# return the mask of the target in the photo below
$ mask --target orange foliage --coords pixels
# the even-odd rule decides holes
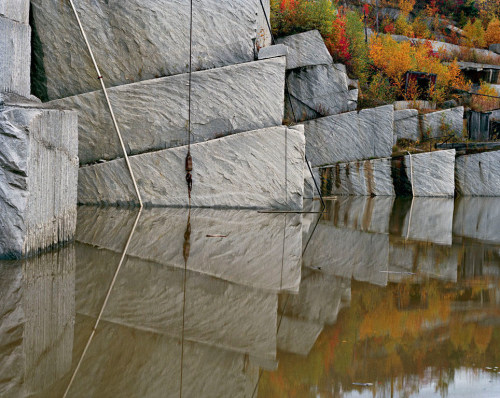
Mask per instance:
[[[394,40],[388,35],[382,35],[372,38],[369,49],[369,53],[374,65],[388,76],[399,89],[401,94],[403,84],[402,77],[408,71],[416,71],[437,74],[437,80],[434,91],[438,93],[453,87],[467,89],[470,87],[461,73],[456,60],[448,65],[444,64],[433,52],[430,42],[426,42],[422,44],[412,45],[409,41],[399,43]]]
[[[401,11],[404,16],[408,16],[413,9],[415,5],[416,0],[399,0],[398,4]]]
[[[478,94],[482,94],[484,96],[476,95],[478,96],[473,96],[473,100],[471,106],[474,110],[479,111],[486,111],[500,108],[500,100],[497,98],[490,98],[493,97],[497,97],[498,95],[497,91],[490,85],[486,83],[482,82],[479,91],[478,89]],[[486,97],[490,95],[492,97]]]
[[[492,44],[499,43],[500,43],[500,20],[496,18],[493,18],[489,23],[486,32],[485,36],[486,42],[488,46]]]

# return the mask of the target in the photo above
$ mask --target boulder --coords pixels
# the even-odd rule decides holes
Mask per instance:
[[[500,196],[500,151],[482,152],[481,153],[458,156],[456,160],[455,180],[457,191],[460,195],[467,196]]]
[[[131,256],[146,261],[151,261],[160,265],[189,270],[240,285],[275,292],[287,291],[298,292],[301,275],[301,258],[302,224],[300,215],[266,214],[248,210],[191,209],[190,213],[185,209],[152,208],[143,210],[128,251]],[[76,238],[79,242],[120,253],[128,238],[136,217],[136,211],[114,207],[98,208],[91,206],[80,206],[78,214],[78,225]],[[189,219],[191,227],[189,261],[185,264],[183,256],[184,233]],[[158,236],[173,244],[158,245]],[[224,236],[224,238],[211,237],[206,235]]]
[[[454,172],[455,162],[455,149],[450,150],[446,150],[408,155],[405,156],[405,164],[406,174],[413,183],[413,196],[436,197],[442,196],[447,197],[453,197],[455,190]]]
[[[403,110],[396,110],[394,113],[394,132],[398,140],[399,139],[407,139],[413,141],[418,141],[420,138],[420,133],[418,115],[418,111],[415,109],[407,109]]]
[[[72,239],[74,234],[76,219],[76,204],[78,160],[77,155],[77,114],[71,111],[40,109],[34,105],[30,108],[25,108],[6,106],[0,108],[0,212],[2,216],[0,223],[0,257],[9,258],[28,255],[38,250]]]
[[[4,17],[0,16],[0,92],[11,92],[26,97],[30,97],[30,86],[31,30],[29,25],[14,21]]]
[[[285,61],[282,57],[206,71],[197,72],[192,74],[192,142],[200,142],[234,133],[278,125],[282,123],[283,111],[285,68]],[[189,78],[188,74],[184,74],[110,88],[108,92],[128,152],[133,155],[187,144],[188,98],[188,90]],[[109,160],[124,156],[117,136],[102,91],[88,93],[50,102],[50,106],[64,107],[77,110],[79,115],[79,155],[81,164],[86,164],[103,159]]]
[[[304,176],[304,153],[305,141],[302,125],[293,128],[275,127],[237,134],[206,142],[192,145],[191,150],[194,166],[191,206],[196,207],[283,209],[298,210],[302,208]],[[157,206],[188,206],[188,196],[185,178],[185,159],[188,147],[180,147],[129,157],[144,202],[148,205]],[[105,204],[138,203],[130,176],[123,159],[81,168],[79,174],[78,201],[82,204]]]
[[[2,16],[11,20],[22,23],[27,25],[29,22],[29,14],[30,0],[0,0],[0,17]]]
[[[433,112],[418,116],[421,118],[421,138],[434,138],[452,135],[456,137],[462,137],[464,127],[463,123],[464,111],[464,106]]]
[[[289,96],[285,102],[285,119],[294,122],[299,122],[337,114],[349,111],[355,110],[357,106],[357,100],[358,90],[349,90],[348,83],[349,80],[343,65],[330,64],[328,65],[318,65],[299,68],[292,70],[287,73],[287,89]]]
[[[496,43],[495,44],[491,44],[489,47],[489,51],[493,52],[497,54],[500,54],[500,44]]]
[[[305,133],[307,141],[306,146],[307,157],[313,166],[320,166],[329,165],[373,158],[389,157],[392,153],[394,122],[394,113],[392,104],[375,108],[364,109],[359,112],[350,112],[321,118],[304,122]]]
[[[314,30],[285,37],[277,40],[277,42],[288,46],[289,50],[287,58],[287,69],[293,69],[301,67],[319,65],[330,65],[333,63],[333,59],[328,50],[321,35],[318,30]]]
[[[395,196],[391,171],[391,158],[377,159],[344,163],[337,163],[337,165],[320,168],[322,187],[321,185],[322,194],[327,196],[336,195],[386,196]]]
[[[258,55],[258,59],[260,60],[278,57],[285,56],[289,55],[288,54],[288,47],[282,44],[276,44],[278,45],[273,45],[261,48],[259,51]]]
[[[97,0],[91,3],[79,1],[75,5],[107,86],[116,86],[171,75],[187,73],[189,64],[190,0],[127,0],[119,1]],[[47,78],[46,89],[50,100],[98,90],[100,86],[91,60],[69,3],[58,0],[32,0],[32,5],[34,24],[43,48],[43,66]],[[192,57],[194,70],[209,69],[254,60],[255,43],[262,29],[267,29],[260,14],[260,0],[236,0],[232,1],[200,0],[193,5],[193,48]]]

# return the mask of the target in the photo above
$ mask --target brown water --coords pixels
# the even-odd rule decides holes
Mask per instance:
[[[264,214],[253,211],[195,209],[145,209],[137,220],[137,210],[80,207],[76,242],[57,251],[24,261],[0,263],[0,397],[293,397],[500,397],[500,199],[440,199],[342,198],[329,202],[324,215]],[[308,209],[319,209],[318,201],[308,204]],[[128,240],[129,248],[121,261]]]

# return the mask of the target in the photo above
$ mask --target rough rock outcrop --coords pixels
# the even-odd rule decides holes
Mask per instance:
[[[30,0],[2,0],[0,3],[0,17],[2,16],[11,20],[25,24],[29,24],[29,14]]]
[[[420,135],[418,115],[418,111],[415,109],[406,109],[404,110],[396,110],[394,113],[394,132],[398,140],[399,139],[406,139],[416,141],[420,139]]]
[[[31,30],[29,25],[11,20],[0,15],[0,92],[12,92],[27,97],[30,95],[30,84]]]
[[[336,195],[351,195],[374,196],[394,196],[395,194],[391,172],[391,158],[377,159],[344,163],[338,163],[333,166],[329,166],[320,168],[321,179],[322,187],[321,185],[322,194],[327,196]]]
[[[283,117],[284,83],[285,79],[285,59],[281,57],[272,59],[194,73],[192,77],[192,142],[200,142],[233,133],[280,125]],[[135,154],[187,144],[188,98],[189,76],[184,74],[110,88],[108,92],[129,154]],[[62,107],[77,110],[79,115],[79,156],[82,165],[103,159],[107,160],[124,157],[101,90],[50,102],[51,106]]]
[[[462,137],[464,125],[463,126],[464,106],[453,108],[421,115],[419,116],[420,118],[421,138],[434,138],[446,136],[453,134],[457,137]]]
[[[289,51],[287,58],[287,69],[293,69],[301,67],[319,65],[330,65],[334,62],[329,52],[319,31],[314,30],[303,33],[292,35],[284,38],[278,39],[278,43],[282,43],[288,47]]]
[[[389,157],[392,153],[394,122],[394,112],[392,104],[370,109],[364,109],[359,112],[352,112],[326,117],[304,122],[306,141],[306,150],[308,159],[313,166],[330,165],[341,162],[347,162],[373,158]]]
[[[5,106],[0,108],[0,212],[2,216],[0,220],[0,257],[19,257],[70,239],[74,236],[76,217],[76,204],[78,161],[77,154],[77,117],[76,112]]]
[[[298,292],[301,275],[302,225],[299,215],[267,214],[240,210],[191,209],[189,218],[187,209],[172,209],[156,208],[143,210],[134,235],[129,247],[128,254],[135,258],[154,262],[161,265],[190,270],[234,283],[274,292],[287,291]],[[83,206],[79,208],[76,238],[79,242],[121,253],[131,231],[137,212],[118,208],[97,208],[93,206]],[[187,228],[188,219],[190,223],[190,242],[189,261],[185,264],[183,256],[184,234]],[[160,242],[171,242],[168,244],[158,244],[160,236]],[[222,238],[212,237],[206,235],[223,236]]]
[[[344,65],[340,64],[329,64],[327,65],[318,65],[299,68],[292,70],[287,73],[287,88],[289,96],[285,102],[285,119],[294,122],[299,122],[355,110],[357,106],[357,90],[349,90],[348,83],[349,80]]]
[[[455,176],[455,180],[457,191],[460,195],[467,196],[500,196],[500,151],[482,152],[481,153],[458,156],[456,160]]]
[[[189,63],[190,5],[189,0],[134,0],[116,1],[99,0],[92,2],[74,2],[107,86],[115,86],[187,72]],[[200,0],[193,5],[193,66],[195,70],[208,69],[254,60],[255,41],[267,27],[262,19],[260,0],[236,0],[232,1]],[[89,55],[69,3],[58,0],[32,0],[34,23],[43,47],[43,64],[46,74],[48,99],[55,99],[96,90],[100,87]]]
[[[305,141],[302,126],[290,127],[276,127],[247,132],[192,145],[191,150],[194,165],[193,176],[193,187],[191,203],[192,207],[251,208],[302,209],[304,178],[304,153]],[[145,205],[188,206],[188,198],[185,177],[185,159],[188,147],[180,147],[129,157]],[[113,204],[138,202],[130,176],[123,159],[85,167],[79,170],[78,202],[82,204]]]

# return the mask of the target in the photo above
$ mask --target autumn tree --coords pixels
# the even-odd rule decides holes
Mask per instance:
[[[489,46],[489,45],[497,43],[500,43],[500,21],[498,18],[494,18],[489,22],[485,35],[486,44]]]

